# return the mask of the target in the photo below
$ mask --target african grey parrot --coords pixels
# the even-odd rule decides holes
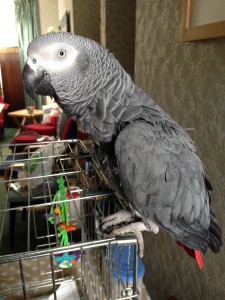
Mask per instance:
[[[113,230],[114,235],[129,232],[135,232],[141,245],[143,241],[140,231],[147,230],[157,233],[160,227],[169,232],[178,243],[192,256],[196,259],[201,268],[202,262],[201,252],[206,253],[207,246],[215,253],[219,252],[222,243],[221,232],[214,214],[211,209],[209,191],[211,187],[205,175],[202,163],[196,154],[193,142],[187,133],[162,109],[142,90],[134,84],[131,78],[124,70],[113,54],[97,43],[89,39],[68,33],[58,32],[40,36],[32,41],[28,48],[26,65],[23,70],[23,78],[25,89],[30,96],[35,98],[37,94],[52,96],[66,114],[79,121],[85,131],[90,135],[107,164],[108,173],[114,182],[119,182],[133,213],[122,211],[103,219],[103,229],[126,220],[128,225]],[[136,217],[140,218],[142,222],[132,223]],[[140,246],[140,253],[143,254],[143,246]]]

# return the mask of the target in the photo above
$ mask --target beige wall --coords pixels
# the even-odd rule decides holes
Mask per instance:
[[[48,28],[52,26],[52,31],[58,31],[58,28],[60,21],[64,15],[66,11],[69,12],[70,16],[70,22],[71,32],[74,32],[74,24],[73,9],[73,5],[74,1],[72,0],[38,0],[39,5],[40,21],[41,32],[42,34],[48,32]]]
[[[58,0],[38,0],[39,11],[40,23],[40,28],[41,34],[44,34],[48,32],[49,31],[58,31],[59,20],[58,13]]]
[[[195,128],[191,135],[197,145],[198,153],[205,165],[214,189],[213,196],[213,205],[223,233],[223,242],[225,231],[225,178],[224,174],[225,168],[225,69],[225,38],[187,43],[181,43],[179,39],[179,31],[181,12],[181,0],[137,0],[135,80],[137,84],[145,90],[185,128]],[[153,300],[162,300],[173,294],[180,300],[220,300],[225,299],[225,248],[223,247],[220,254],[213,255],[210,249],[204,258],[204,267],[201,272],[194,261],[186,255],[183,250],[178,247],[172,238],[161,230],[158,236],[151,234],[145,234],[145,255],[144,259],[147,271],[145,277],[145,283]]]
[[[100,0],[76,0],[73,2],[74,23],[74,33],[80,35],[90,38],[98,42],[100,41]]]
[[[58,0],[58,12],[59,20],[61,20],[66,11],[69,12],[70,18],[70,26],[71,32],[74,32],[74,22],[73,9],[73,5],[74,1],[72,0]]]
[[[136,4],[136,0],[103,0],[104,6],[102,4],[101,9],[104,10],[104,15],[102,12],[103,20],[103,25],[101,29],[104,31],[105,37],[101,37],[105,47],[111,51],[120,62],[123,67],[130,75],[134,76],[134,62],[135,40],[135,18]]]

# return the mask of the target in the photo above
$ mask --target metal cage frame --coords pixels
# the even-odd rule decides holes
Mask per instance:
[[[16,265],[19,273],[19,279],[16,284],[0,284],[0,299],[7,299],[7,296],[16,293],[21,295],[22,299],[34,299],[43,288],[50,287],[51,297],[42,299],[58,299],[57,292],[59,285],[72,282],[76,284],[80,299],[138,299],[137,274],[137,267],[138,259],[136,238],[129,236],[124,236],[119,239],[112,238],[102,235],[99,229],[101,218],[126,207],[125,203],[109,186],[109,181],[91,154],[80,140],[64,140],[25,145],[21,144],[13,145],[5,145],[0,148],[1,172],[0,188],[4,186],[5,196],[0,208],[0,243],[3,242],[10,213],[24,210],[27,215],[27,245],[25,251],[0,256],[0,268],[5,266]],[[69,245],[59,245],[59,233],[56,224],[59,216],[54,212],[53,225],[43,218],[42,227],[46,227],[46,234],[39,234],[37,214],[49,215],[49,211],[64,203],[68,209],[68,221],[76,225],[80,232],[80,240],[76,243],[71,242],[73,238],[72,233],[68,234],[70,241]],[[120,273],[116,281],[112,274],[116,270],[120,272],[121,256],[116,263],[112,252],[115,245],[128,247],[128,257],[127,272],[133,271],[133,279],[123,280]],[[60,255],[80,252],[78,261],[69,268],[60,268],[54,260]],[[26,280],[26,265],[31,262],[37,265],[44,264],[49,267],[46,272],[39,272],[35,281]],[[52,192],[52,185],[59,177],[63,178],[67,197],[61,199]],[[26,204],[10,207],[10,197],[12,190],[28,200]],[[134,251],[133,260],[129,260],[131,246]],[[35,249],[31,248],[34,238],[36,242]],[[17,149],[26,148],[21,152]],[[9,146],[12,151],[9,156]],[[25,157],[19,155],[25,153]],[[30,230],[33,225],[34,231]]]

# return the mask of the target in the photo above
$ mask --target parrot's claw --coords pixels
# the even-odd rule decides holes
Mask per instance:
[[[108,228],[119,224],[123,222],[130,223],[135,221],[135,217],[132,213],[132,212],[125,210],[120,210],[120,211],[116,213],[109,216],[105,217],[101,219],[101,229],[104,231],[108,229]]]
[[[142,233],[142,231],[148,231],[157,234],[159,230],[159,226],[150,220],[148,220],[146,224],[142,221],[139,221],[135,222],[135,215],[130,211],[125,210],[121,210],[116,213],[101,219],[101,230],[98,230],[99,232],[104,231],[106,231],[113,226],[115,226],[121,223],[127,223],[126,225],[119,227],[113,229],[108,235],[108,237],[112,237],[119,236],[125,234],[133,234],[137,239],[139,247],[139,256],[143,258],[144,252],[144,243]]]
[[[144,253],[144,242],[142,234],[142,231],[151,231],[149,227],[147,226],[142,222],[135,222],[125,226],[112,230],[110,234],[107,236],[112,237],[124,234],[131,233],[137,238],[139,249],[139,256],[142,257],[143,257]]]

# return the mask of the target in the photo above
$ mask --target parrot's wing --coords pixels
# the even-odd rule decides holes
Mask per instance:
[[[193,249],[200,249],[205,253],[209,240],[209,232],[208,230],[210,222],[209,197],[207,189],[206,190],[202,165],[199,159],[191,149],[186,148],[181,145],[181,141],[173,134],[168,134],[169,128],[166,131],[161,128],[156,129],[151,124],[141,121],[137,121],[132,124],[127,125],[120,133],[116,141],[115,148],[121,182],[125,193],[132,207],[138,211],[142,216],[155,222],[171,233],[174,238],[184,244]]]

